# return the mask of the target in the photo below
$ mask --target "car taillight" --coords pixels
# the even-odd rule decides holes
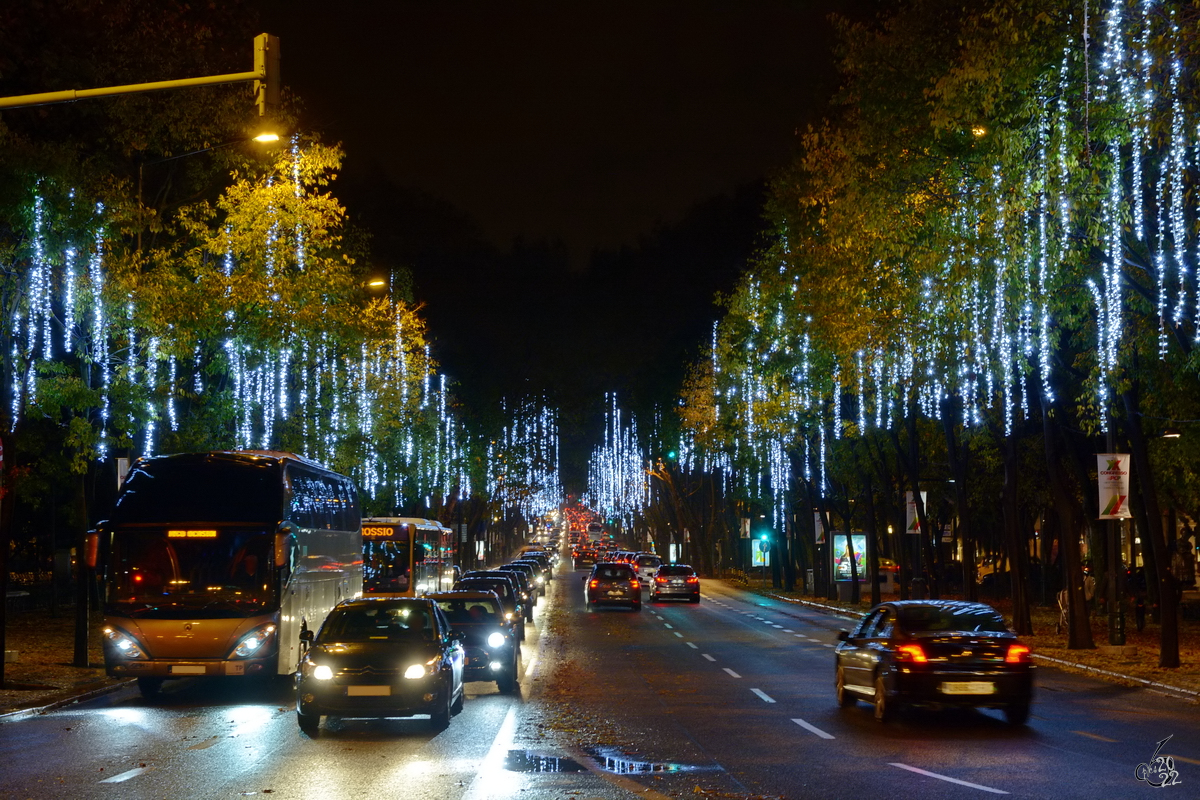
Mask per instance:
[[[636,578],[630,580],[630,585],[632,589],[640,589],[640,582]]]
[[[600,582],[596,579],[592,579],[589,583],[589,587],[592,588],[597,588]]]
[[[897,659],[901,661],[906,661],[914,663],[927,663],[927,659],[920,645],[916,644],[905,644],[897,646]]]
[[[694,576],[690,576],[686,578],[686,583],[692,584],[694,583],[698,583],[699,581],[698,577]]]
[[[660,576],[656,576],[655,578],[655,582],[664,584],[668,582],[668,578]]]
[[[1028,663],[1030,655],[1030,648],[1022,644],[1016,643],[1009,646],[1005,660],[1005,662],[1014,664],[1021,663]]]

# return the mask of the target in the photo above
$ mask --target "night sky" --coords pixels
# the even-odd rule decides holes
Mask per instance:
[[[441,362],[474,414],[482,413],[502,396],[541,393],[562,408],[580,453],[599,432],[593,423],[605,391],[617,391],[623,403],[642,410],[672,401],[687,362],[702,348],[721,309],[713,304],[713,292],[730,290],[761,237],[764,180],[793,154],[797,129],[821,117],[833,80],[829,11],[855,4],[827,0],[773,1],[638,0],[634,2],[317,2],[313,0],[259,0],[263,30],[281,36],[284,83],[304,101],[303,125],[345,145],[348,157],[337,192],[354,220],[373,232],[373,254],[380,264],[408,266]]]

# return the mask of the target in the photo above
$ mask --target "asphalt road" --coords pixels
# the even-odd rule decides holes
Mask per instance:
[[[466,708],[442,734],[430,732],[427,720],[327,720],[315,739],[298,732],[289,685],[181,681],[153,703],[129,689],[46,714],[0,724],[0,797],[150,798],[349,797],[481,800],[485,798],[778,797],[845,797],[964,798],[1006,793],[1016,797],[1107,798],[1140,796],[1152,790],[1134,774],[1168,735],[1160,755],[1172,755],[1181,782],[1156,797],[1195,797],[1200,783],[1200,715],[1193,703],[1040,668],[1033,714],[1027,727],[1009,727],[997,711],[911,712],[881,726],[866,704],[839,710],[833,698],[833,645],[846,620],[706,581],[702,603],[645,603],[641,612],[614,609],[584,610],[581,573],[560,568],[549,598],[541,602],[525,643],[521,696],[500,696],[491,683],[469,683]]]

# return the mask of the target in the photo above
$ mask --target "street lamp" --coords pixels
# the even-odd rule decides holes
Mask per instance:
[[[152,166],[226,148],[231,146],[249,141],[266,144],[280,141],[280,135],[272,123],[263,123],[256,135],[180,154],[138,163],[138,181],[137,204],[139,217],[143,209],[143,183],[145,166]],[[142,226],[139,219],[137,247],[139,254],[142,250]]]

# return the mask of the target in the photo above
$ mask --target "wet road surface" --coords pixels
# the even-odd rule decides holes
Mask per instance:
[[[382,720],[326,719],[315,739],[302,734],[296,724],[290,684],[181,681],[151,703],[131,688],[84,704],[0,725],[0,797],[205,798],[401,797],[434,800],[482,800],[486,798],[779,797],[897,797],[952,798],[993,796],[1084,798],[1140,796],[1151,788],[1133,776],[1163,738],[1182,780],[1172,796],[1189,796],[1200,783],[1200,717],[1194,704],[1139,689],[1129,689],[1041,668],[1030,725],[1011,728],[997,711],[910,712],[882,726],[866,704],[840,710],[833,697],[833,644],[850,621],[706,580],[701,604],[645,602],[641,611],[584,608],[582,575],[562,566],[524,642],[520,696],[499,695],[492,683],[469,683],[466,707],[445,732],[434,733],[424,718]]]

